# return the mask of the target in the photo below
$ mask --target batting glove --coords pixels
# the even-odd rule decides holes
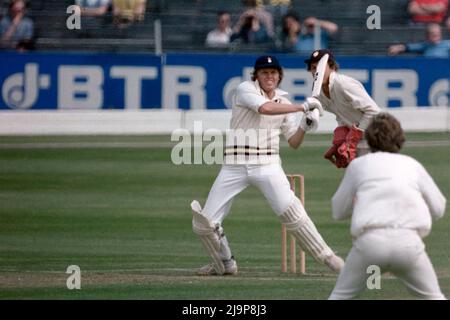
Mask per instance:
[[[305,110],[305,112],[315,110],[313,109],[318,109],[321,117],[323,114],[323,108],[321,102],[316,98],[312,97],[308,97],[304,103],[303,103]]]
[[[319,110],[317,109],[312,110],[314,111],[309,111],[303,114],[302,121],[301,119],[300,127],[303,131],[307,132],[311,131],[313,132],[317,130],[319,123],[319,117],[320,119]]]

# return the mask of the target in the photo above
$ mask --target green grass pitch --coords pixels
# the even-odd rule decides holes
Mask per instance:
[[[220,167],[216,165],[173,165],[170,159],[170,137],[164,136],[83,136],[79,137],[0,137],[0,299],[282,299],[326,299],[336,283],[336,275],[306,256],[307,275],[281,274],[280,269],[281,225],[261,194],[254,188],[247,189],[236,198],[231,211],[223,224],[240,269],[237,277],[200,277],[195,275],[196,269],[209,261],[200,242],[191,230],[190,202],[193,198],[204,202]],[[348,221],[336,222],[330,217],[331,198],[339,183],[344,171],[337,169],[321,157],[332,135],[309,135],[298,151],[282,147],[283,166],[286,173],[299,173],[305,175],[306,191],[306,209],[327,242],[341,255],[345,256],[351,247]],[[407,134],[408,141],[420,141],[415,145],[406,146],[402,152],[416,158],[426,167],[446,197],[450,197],[450,133]],[[435,223],[430,236],[425,239],[428,253],[436,270],[443,293],[450,298],[450,215],[448,207],[445,217]],[[412,299],[400,281],[386,274],[382,279],[381,290],[366,290],[360,299]],[[78,265],[81,269],[81,290],[67,290],[68,265]]]

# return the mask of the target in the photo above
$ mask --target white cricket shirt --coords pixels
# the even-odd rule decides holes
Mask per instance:
[[[333,71],[330,75],[329,84],[330,100],[322,91],[318,98],[322,104],[324,110],[335,114],[339,126],[345,126],[350,127],[355,123],[360,129],[365,130],[368,126],[372,117],[381,111],[380,109],[374,101],[369,95],[363,86],[360,82],[348,76],[334,72]]]
[[[258,112],[259,107],[265,103],[270,101],[288,104],[292,103],[285,97],[288,93],[280,89],[276,89],[274,98],[269,99],[257,81],[245,81],[238,86],[234,97],[230,127],[227,133],[224,164],[256,164],[279,163],[279,136],[282,132],[287,140],[294,135],[298,128],[299,122],[299,113],[291,113],[279,115],[263,115]]]
[[[431,177],[420,163],[409,156],[385,152],[375,152],[357,158],[351,162],[347,169],[339,187],[332,199],[332,212],[334,218],[338,220],[352,216],[351,225],[351,233],[355,238],[364,233],[366,229],[381,228],[390,228],[413,229],[418,231],[421,237],[425,237],[431,231],[432,217],[439,218],[444,215],[446,203],[445,198]]]

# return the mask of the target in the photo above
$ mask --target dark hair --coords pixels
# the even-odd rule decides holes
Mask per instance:
[[[340,70],[339,69],[339,65],[336,61],[334,55],[332,51],[328,49],[320,49],[312,52],[310,58],[303,61],[307,64],[307,71],[311,71],[311,65],[313,62],[317,62],[326,54],[330,55],[329,56],[328,61],[327,63],[330,68],[335,70],[336,71]]]
[[[246,16],[243,23],[242,28],[244,30],[247,32],[251,30],[252,28],[253,22],[256,18],[255,16],[251,15],[247,16]]]
[[[404,133],[400,123],[395,117],[388,113],[378,113],[372,120],[369,126],[365,132],[365,137],[367,141],[372,152],[380,151],[385,152],[398,153],[402,147],[405,141]]]
[[[286,21],[288,18],[292,18],[293,19],[297,22],[300,23],[300,20],[298,16],[295,12],[291,11],[290,11],[282,17],[282,34],[287,36],[289,33],[289,29],[287,28]]]
[[[280,79],[278,83],[278,85],[280,84],[283,78],[283,69],[279,68],[275,68],[273,69],[277,69],[279,73],[279,77]],[[258,70],[262,70],[260,69],[254,69],[254,70],[251,75],[251,80],[254,81],[257,79],[257,74]]]
[[[328,64],[330,68],[335,70],[336,71],[340,70],[339,69],[339,64],[334,60],[330,60],[329,59]]]
[[[18,42],[16,46],[16,50],[31,51],[35,50],[35,41],[32,39],[23,39]]]

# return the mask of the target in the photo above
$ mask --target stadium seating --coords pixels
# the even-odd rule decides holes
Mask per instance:
[[[112,15],[110,11],[102,27],[89,37],[80,37],[80,33],[66,28],[66,8],[74,2],[73,0],[32,0],[29,13],[35,22],[37,50],[87,50],[107,52],[154,52],[156,44],[154,21],[160,20],[162,28],[162,48],[164,52],[248,52],[269,52],[275,47],[272,43],[253,45],[234,44],[227,49],[213,49],[204,47],[204,42],[207,32],[216,26],[216,11],[226,9],[232,14],[232,22],[236,22],[243,7],[240,0],[153,0],[149,1],[145,19],[126,30],[119,31],[112,24]],[[339,55],[386,55],[389,44],[423,40],[424,27],[409,27],[406,11],[407,0],[381,0],[377,1],[382,13],[381,18],[382,30],[367,30],[366,25],[367,14],[366,9],[373,1],[365,0],[347,2],[339,0],[292,0],[293,8],[299,15],[301,19],[311,16],[336,22],[340,28],[339,32],[330,42],[331,48]],[[279,31],[282,17],[274,16],[275,23]],[[2,14],[7,13],[7,7],[3,3]]]

